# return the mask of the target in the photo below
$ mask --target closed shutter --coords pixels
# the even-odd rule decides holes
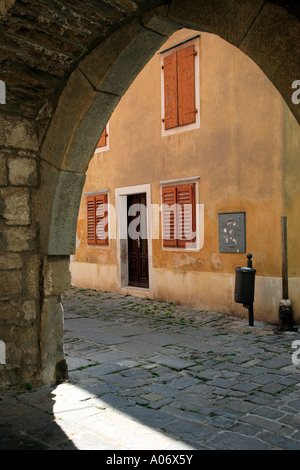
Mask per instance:
[[[163,187],[162,190],[162,220],[163,242],[163,247],[173,247],[177,246],[177,232],[176,227],[177,223],[176,206],[176,187]]]
[[[88,197],[87,198],[87,243],[90,244],[96,244],[96,240],[95,221],[95,197],[91,196],[90,196]]]
[[[195,57],[197,54],[195,51],[195,46],[191,45],[172,54],[165,57],[163,66],[164,72],[164,101],[165,115],[163,120],[165,125],[165,130],[184,125],[195,123],[197,110],[196,105],[195,80]]]
[[[179,247],[185,247],[189,245],[194,243],[196,239],[195,234],[195,185],[187,185],[185,186],[179,186],[177,187],[178,229],[178,239],[177,243]]]
[[[195,49],[193,45],[177,52],[178,74],[178,113],[179,125],[185,125],[193,123],[196,121],[195,94]]]
[[[107,145],[107,139],[108,135],[106,127],[105,128],[102,133],[99,141],[97,145],[97,148],[104,147]]]
[[[107,194],[103,194],[95,197],[96,209],[96,244],[101,245],[108,245],[108,223],[107,219],[108,215],[107,206]]]
[[[164,73],[164,103],[165,115],[163,120],[165,125],[165,130],[178,126],[178,110],[177,87],[177,57],[176,52],[164,58],[164,63],[163,67]]]
[[[195,184],[190,185],[183,185],[175,187],[166,187],[162,188],[162,217],[163,245],[165,247],[193,247],[196,241],[196,214],[195,191]]]
[[[87,196],[87,243],[90,245],[108,245],[108,221],[107,198],[107,194],[96,196]]]

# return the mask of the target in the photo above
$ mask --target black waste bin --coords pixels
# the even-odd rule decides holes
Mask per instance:
[[[255,279],[255,275],[256,271],[254,268],[246,267],[235,267],[236,274],[235,285],[235,302],[245,304],[250,304],[254,302]]]

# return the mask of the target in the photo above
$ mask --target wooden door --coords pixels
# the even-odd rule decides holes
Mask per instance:
[[[128,229],[128,262],[129,286],[148,288],[149,286],[148,257],[147,223],[146,202],[146,194],[129,195],[127,199]]]

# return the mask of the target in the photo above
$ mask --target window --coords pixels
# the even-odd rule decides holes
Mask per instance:
[[[162,220],[163,242],[163,247],[173,247],[194,248],[196,244],[196,212],[195,189],[195,184],[182,184],[184,185],[172,186],[166,186],[162,187]]]
[[[102,133],[98,143],[96,147],[95,153],[102,152],[109,149],[109,132],[108,134],[109,128],[109,124],[107,124],[104,129]]]
[[[184,127],[182,130],[187,130],[192,128],[199,127],[200,122],[199,113],[199,60],[195,60],[198,53],[198,42],[195,40],[188,45],[184,44],[174,49],[162,53],[162,80],[163,84],[162,109],[162,115],[163,131],[168,131]]]
[[[97,145],[97,149],[103,147],[105,147],[107,144],[107,139],[108,135],[107,131],[107,127],[105,127],[102,133],[99,141]]]
[[[108,199],[107,194],[101,194],[93,196],[87,196],[87,243],[90,245],[100,245],[104,246],[108,245]]]

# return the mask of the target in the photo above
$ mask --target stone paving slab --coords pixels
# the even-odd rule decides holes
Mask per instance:
[[[300,449],[300,366],[292,363],[292,342],[300,338],[300,332],[278,332],[274,326],[257,322],[250,328],[246,320],[162,302],[82,289],[72,289],[64,295],[63,303],[65,314],[65,349],[69,370],[69,380],[54,387],[30,391],[11,397],[0,397],[0,449],[73,450],[215,450],[255,450]]]
[[[105,332],[105,333],[102,332],[97,330],[87,329],[83,330],[79,329],[76,332],[78,337],[89,341],[98,344],[113,345],[129,341],[119,335],[117,335],[110,333]]]
[[[195,365],[196,364],[192,361],[184,360],[172,355],[170,355],[160,354],[153,357],[149,358],[150,361],[155,363],[160,364],[167,366],[172,369],[181,370]]]
[[[143,335],[147,335],[153,333],[153,329],[143,326],[139,324],[140,325],[122,325],[122,327],[118,326],[111,326],[107,327],[106,325],[101,328],[102,333],[109,333],[118,335],[122,337],[133,337],[137,336],[137,339],[139,339],[143,341]],[[153,343],[156,344],[160,344],[158,343]]]
[[[137,357],[144,358],[148,358],[152,356],[156,353],[163,351],[162,347],[154,344],[146,343],[145,342],[134,339],[133,338],[130,342],[128,341],[118,346],[118,349],[121,351],[128,352],[137,356]]]

